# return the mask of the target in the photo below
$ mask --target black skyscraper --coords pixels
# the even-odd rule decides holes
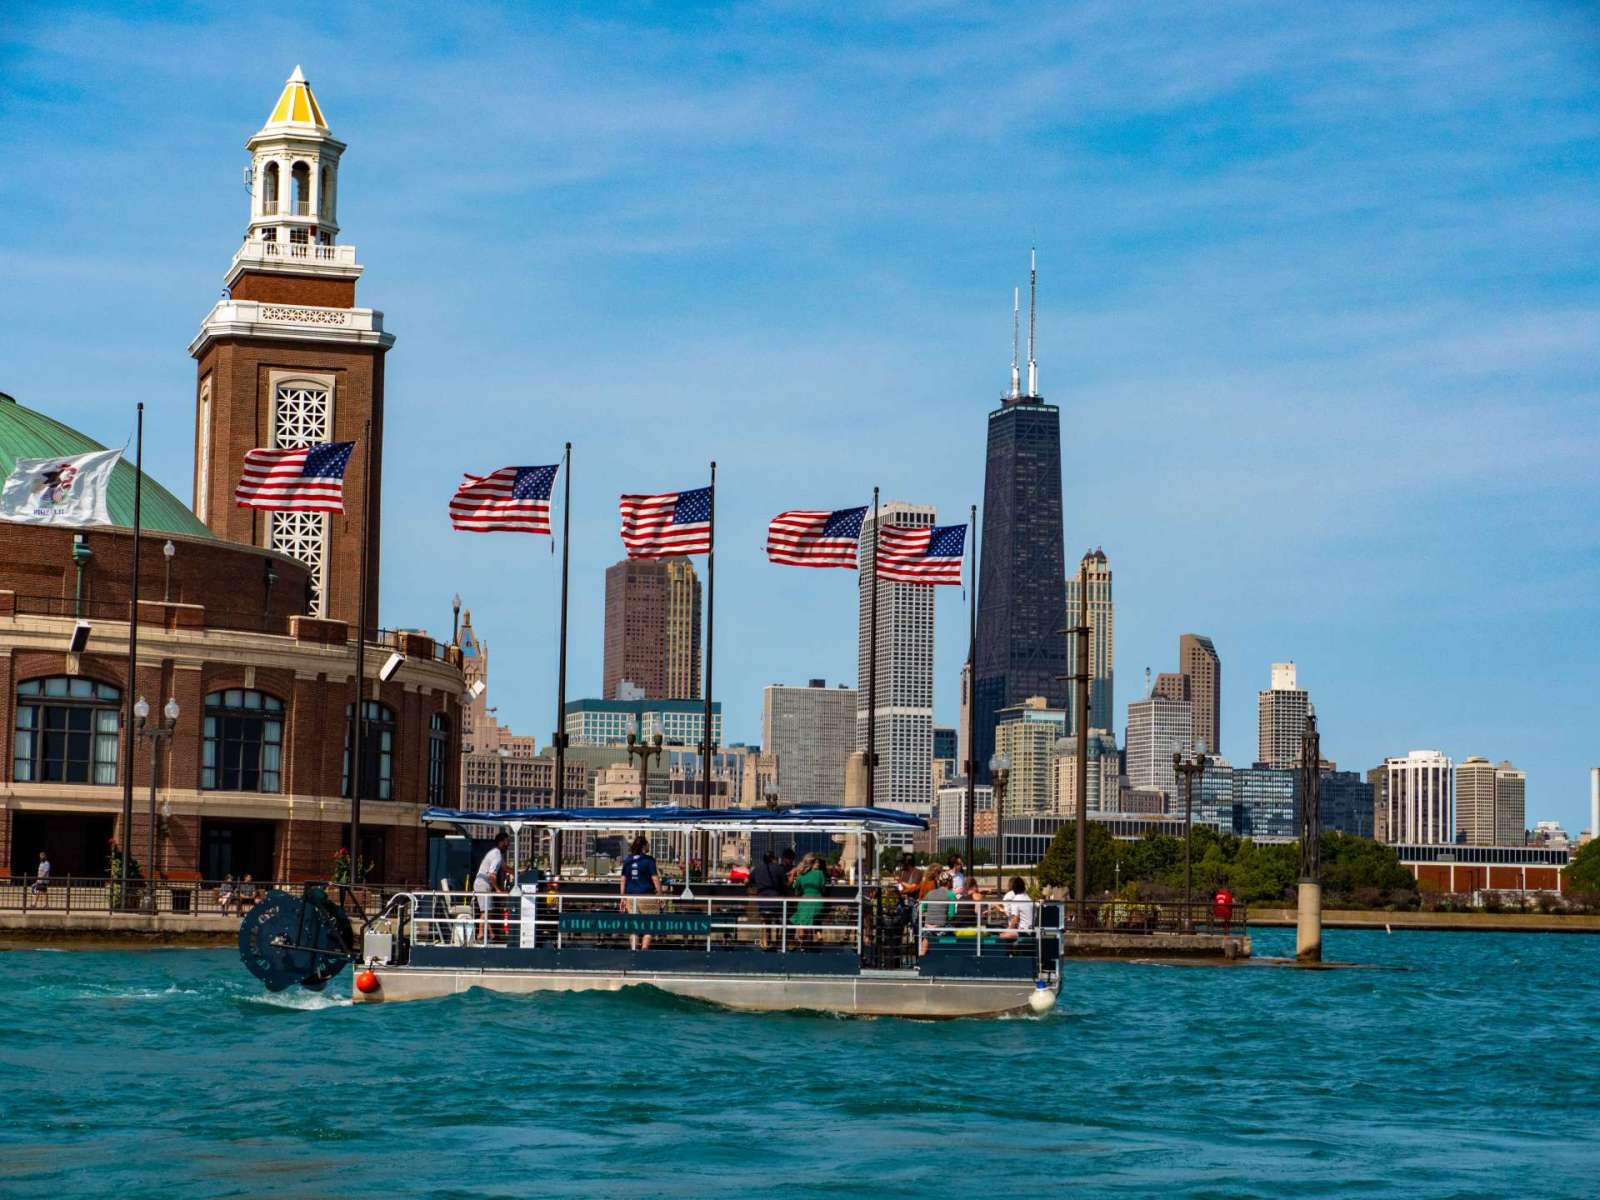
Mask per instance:
[[[1023,395],[1014,354],[1011,394],[989,415],[973,700],[974,754],[979,779],[988,779],[988,761],[994,750],[996,713],[1031,696],[1045,696],[1052,707],[1065,708],[1068,697],[1066,642],[1063,630],[1066,603],[1059,410],[1038,397],[1031,293],[1027,393]]]

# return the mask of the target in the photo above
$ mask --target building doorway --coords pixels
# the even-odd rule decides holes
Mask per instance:
[[[201,820],[201,848],[200,871],[204,880],[222,880],[229,876],[239,879],[249,873],[257,882],[274,880],[278,822],[265,820],[231,819],[208,819]]]
[[[109,852],[117,818],[112,815],[88,815],[41,812],[13,812],[10,854],[11,876],[32,876],[36,873],[39,851],[46,851],[54,877],[109,878]]]

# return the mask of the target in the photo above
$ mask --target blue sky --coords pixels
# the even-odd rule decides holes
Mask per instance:
[[[985,415],[1007,384],[1011,291],[1039,246],[1041,391],[1062,408],[1067,559],[1103,544],[1116,571],[1118,708],[1141,693],[1143,668],[1173,669],[1180,632],[1209,633],[1223,658],[1223,752],[1239,763],[1255,755],[1255,697],[1273,660],[1294,658],[1322,718],[1325,752],[1353,769],[1417,747],[1511,759],[1529,772],[1529,816],[1586,825],[1587,767],[1600,764],[1600,524],[1592,496],[1600,447],[1600,21],[1587,5],[953,5],[908,2],[817,10],[782,4],[484,8],[445,6],[259,11],[198,6],[27,7],[0,29],[0,388],[114,445],[124,439],[136,399],[147,402],[151,471],[186,497],[192,467],[193,365],[185,353],[247,222],[243,147],[298,61],[341,139],[340,221],[367,268],[360,293],[400,338],[389,359],[383,621],[448,630],[450,591],[459,587],[493,653],[492,699],[520,732],[553,724],[555,565],[544,540],[451,535],[443,506],[461,470],[551,460],[574,441],[572,695],[599,690],[603,568],[618,557],[616,494],[694,486],[720,461],[717,689],[732,738],[758,739],[762,685],[855,675],[853,576],[768,567],[761,551],[765,521],[780,508],[865,503],[873,483],[958,521],[981,492]],[[937,715],[953,724],[966,625],[962,594],[945,588],[938,601]]]

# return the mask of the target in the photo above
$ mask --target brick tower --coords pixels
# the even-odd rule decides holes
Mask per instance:
[[[365,501],[363,471],[371,469],[370,496],[381,494],[384,358],[395,338],[383,330],[382,312],[356,306],[356,283],[362,272],[353,246],[337,244],[337,175],[345,144],[334,138],[306,79],[297,65],[262,129],[248,141],[251,206],[249,227],[225,277],[226,289],[189,348],[198,365],[194,511],[220,538],[284,551],[311,566],[306,612],[356,624]],[[272,513],[236,507],[232,499],[246,450],[256,446],[294,447],[333,440],[359,443],[346,475],[344,514]],[[367,625],[377,625],[380,515],[373,511]]]

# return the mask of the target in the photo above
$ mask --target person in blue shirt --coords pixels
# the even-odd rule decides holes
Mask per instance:
[[[621,894],[620,907],[623,912],[652,913],[658,911],[659,902],[652,897],[661,893],[663,889],[656,861],[648,852],[648,839],[640,834],[632,842],[628,856],[623,861],[621,875]],[[651,935],[645,934],[641,940],[639,935],[630,935],[631,950],[650,949]],[[639,899],[648,896],[652,899]]]

